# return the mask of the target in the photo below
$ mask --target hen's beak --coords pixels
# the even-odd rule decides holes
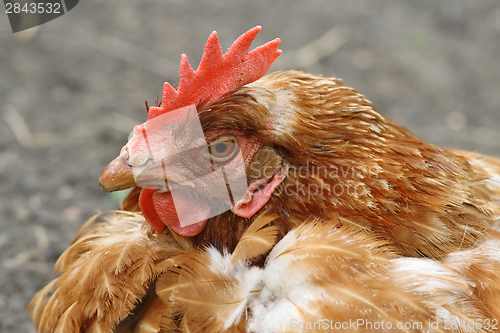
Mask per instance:
[[[120,156],[114,160],[105,168],[100,177],[99,182],[102,189],[106,192],[110,192],[127,189],[133,187],[137,186],[135,182],[134,175],[131,167],[127,163],[124,157]]]

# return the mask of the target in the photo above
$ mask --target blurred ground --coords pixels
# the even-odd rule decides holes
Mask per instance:
[[[189,1],[181,0],[146,0],[133,2],[84,0],[66,15],[25,34],[12,34],[6,14],[0,12],[0,332],[35,332],[25,314],[26,305],[35,292],[52,277],[52,268],[56,259],[68,245],[81,224],[95,212],[116,208],[120,195],[104,194],[96,183],[101,171],[119,152],[134,124],[146,121],[145,98],[152,104],[164,81],[177,82],[180,54],[186,52],[195,68],[199,60],[204,44],[211,31],[217,30],[223,47],[227,48],[241,33],[258,24],[264,27],[255,45],[280,37],[284,54],[271,69],[300,69],[339,77],[369,97],[382,113],[401,123],[428,141],[441,145],[469,149],[500,156],[500,4],[499,0],[467,1],[401,1],[381,0],[376,2],[319,0],[299,1],[277,0],[240,1],[222,0]]]

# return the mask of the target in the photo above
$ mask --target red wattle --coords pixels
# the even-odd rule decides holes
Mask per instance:
[[[160,218],[156,212],[153,202],[153,194],[157,191],[154,189],[142,189],[139,198],[139,205],[142,212],[144,216],[147,221],[153,228],[157,233],[161,233],[164,229],[165,225]]]
[[[153,197],[153,202],[155,210],[161,221],[169,227],[174,232],[182,236],[189,237],[195,236],[203,230],[208,220],[208,216],[204,219],[198,222],[185,225],[181,224],[176,210],[171,192],[156,192]],[[188,213],[194,217],[196,215],[196,208],[200,203],[200,202],[193,201],[196,199],[183,198],[184,203],[183,207],[189,206],[191,211]]]
[[[205,219],[199,222],[182,226],[179,220],[175,207],[171,192],[159,192],[155,189],[142,189],[139,199],[139,206],[147,222],[159,233],[163,231],[166,225],[174,232],[182,236],[189,237],[195,236],[203,230],[206,224],[208,219]]]

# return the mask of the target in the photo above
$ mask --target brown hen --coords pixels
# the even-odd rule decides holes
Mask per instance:
[[[150,109],[147,122],[137,127],[118,158],[105,169],[99,182],[106,192],[134,187],[120,210],[98,215],[86,223],[55,265],[60,277],[41,289],[28,308],[39,332],[320,332],[336,330],[354,332],[384,331],[403,332],[494,332],[500,327],[500,160],[475,153],[442,148],[422,141],[404,128],[379,114],[365,97],[337,79],[294,71],[278,72],[262,77],[279,54],[277,39],[248,53],[249,47],[261,27],[246,32],[223,55],[215,33],[210,36],[200,66],[194,72],[184,55],[181,62],[181,80],[177,90],[165,83],[162,101]]]

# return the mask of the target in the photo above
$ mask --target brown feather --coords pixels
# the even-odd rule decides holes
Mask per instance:
[[[275,244],[277,239],[277,227],[269,224],[279,216],[275,215],[272,215],[264,213],[258,216],[255,220],[245,232],[239,241],[232,255],[232,258],[230,264],[234,265],[237,263],[244,263],[249,260],[252,261],[265,254],[270,251]]]
[[[156,287],[159,297],[165,302],[172,302],[176,304],[177,310],[182,316],[181,328],[185,331],[190,330],[194,332],[220,332],[237,307],[244,305],[246,298],[244,286],[239,282],[220,272],[214,272],[210,270],[210,261],[208,252],[195,252],[177,256],[174,261],[175,265],[170,268],[168,272],[159,277]],[[233,320],[239,320],[238,316]]]

